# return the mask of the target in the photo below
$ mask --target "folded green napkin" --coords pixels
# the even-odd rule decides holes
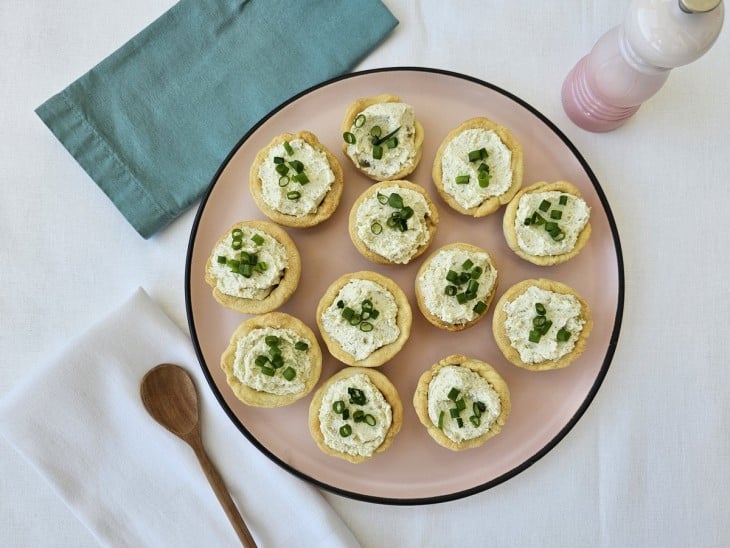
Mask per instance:
[[[201,196],[225,157],[245,133],[268,112],[298,92],[327,79],[349,71],[399,23],[380,0],[182,0],[94,68],[36,109],[36,113],[142,236],[147,238],[175,219]]]

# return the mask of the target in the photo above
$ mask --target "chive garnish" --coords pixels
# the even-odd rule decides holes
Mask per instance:
[[[349,132],[344,132],[343,134],[343,138],[346,143],[350,144],[354,144],[356,141],[356,139],[353,133]]]
[[[283,146],[289,156],[293,155],[294,152],[289,142],[288,141],[284,141]]]
[[[288,191],[286,195],[289,200],[297,200],[301,197],[301,193],[298,191]]]
[[[561,195],[559,199],[559,204],[562,205],[566,205],[568,200],[568,196],[566,195]]]
[[[369,332],[373,330],[373,324],[370,323],[366,321],[362,321],[360,324],[360,330],[364,332]]]
[[[280,177],[279,181],[279,185],[280,187],[284,187],[288,185],[290,181],[289,177],[285,175],[284,175]]]
[[[542,200],[542,201],[539,206],[540,211],[546,212],[550,209],[551,205],[551,202],[547,200]]]
[[[374,416],[370,414],[366,414],[364,417],[364,422],[370,426],[375,426],[376,422],[377,422]]]
[[[565,342],[569,340],[571,336],[571,332],[565,329],[566,328],[562,328],[557,332],[556,336],[556,340],[561,342]]]
[[[303,351],[304,351],[308,350],[309,346],[309,344],[305,341],[297,341],[294,346],[296,350]]]
[[[374,221],[371,225],[371,231],[372,233],[377,235],[381,233],[382,231],[382,225],[376,221]]]
[[[540,303],[536,303],[535,305],[535,309],[538,315],[544,315],[546,314],[546,310],[544,304]]]
[[[366,120],[366,119],[365,115],[361,113],[361,114],[357,115],[355,119],[354,120],[354,125],[357,129],[358,128],[362,127]]]
[[[447,396],[449,400],[454,401],[457,399],[460,393],[460,390],[454,387],[452,387],[449,392]]]
[[[339,430],[339,432],[342,437],[346,437],[350,436],[352,432],[352,427],[348,424],[344,424],[346,425],[341,426]]]
[[[445,412],[442,410],[439,415],[437,427],[440,429],[443,429],[443,424]]]
[[[251,240],[258,245],[262,245],[264,242],[264,238],[259,234],[255,234],[255,235],[251,237]]]
[[[470,177],[468,174],[466,175],[461,175],[457,176],[455,180],[456,184],[465,184],[469,183]]]
[[[282,372],[282,376],[288,381],[292,381],[295,377],[296,375],[296,371],[292,368],[288,367]]]
[[[486,310],[487,308],[487,304],[483,301],[479,301],[474,305],[473,310],[474,312],[479,315],[483,314]]]

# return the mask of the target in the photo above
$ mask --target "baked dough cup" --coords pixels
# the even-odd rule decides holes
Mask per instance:
[[[459,126],[447,134],[437,150],[432,169],[432,179],[442,199],[452,208],[462,214],[475,217],[483,217],[495,212],[503,205],[509,202],[521,186],[523,178],[523,152],[521,144],[517,141],[508,128],[498,124],[484,117],[476,117],[465,121]],[[446,190],[444,184],[444,176],[442,167],[443,155],[449,143],[464,131],[470,129],[481,129],[494,132],[511,153],[511,160],[512,178],[510,186],[503,192],[497,195],[487,197],[480,203],[472,207],[466,207],[460,204],[453,195]],[[476,181],[468,184],[477,184]]]
[[[442,359],[420,376],[413,398],[413,404],[418,417],[421,422],[426,428],[429,435],[440,445],[453,451],[459,451],[478,447],[482,445],[489,439],[500,433],[506,422],[511,410],[510,392],[505,381],[492,366],[482,361],[459,354],[455,354]],[[484,433],[476,437],[457,442],[448,437],[441,428],[430,419],[428,407],[429,387],[431,382],[444,367],[455,365],[467,369],[475,373],[488,382],[499,397],[500,403],[500,413]],[[465,416],[471,412],[469,408],[464,411]]]
[[[285,133],[277,136],[264,148],[257,153],[249,172],[249,188],[257,207],[271,220],[281,225],[294,228],[304,228],[314,226],[328,219],[334,213],[340,202],[344,186],[344,176],[342,168],[338,160],[330,150],[318,140],[317,136],[307,131],[302,131],[295,134]],[[271,206],[264,198],[263,182],[259,175],[260,168],[267,159],[270,151],[273,147],[295,139],[301,139],[316,150],[324,153],[334,176],[334,180],[329,190],[319,204],[315,212],[299,216],[283,212]],[[290,183],[287,187],[296,186]]]
[[[414,145],[415,155],[402,164],[399,171],[384,176],[380,176],[367,172],[348,152],[348,142],[343,143],[343,150],[346,156],[350,159],[357,170],[366,176],[377,181],[402,179],[414,171],[420,162],[422,155],[424,136],[424,129],[421,123],[416,119],[414,125]],[[341,129],[343,134],[351,132],[356,118],[360,113],[368,107],[380,103],[401,103],[403,102],[399,96],[390,94],[383,94],[371,97],[360,98],[351,103],[347,109],[341,125]]]
[[[236,229],[247,231],[255,231],[271,238],[283,246],[286,255],[287,265],[284,269],[282,276],[267,296],[261,299],[243,297],[227,294],[220,289],[218,277],[211,272],[211,267],[216,259],[214,251],[209,257],[205,269],[205,280],[212,288],[213,296],[217,302],[226,307],[247,314],[263,314],[275,310],[288,301],[297,288],[301,274],[301,260],[299,252],[293,241],[285,231],[275,224],[267,221],[243,221],[235,224],[218,240],[214,248],[231,237],[232,232]]]
[[[514,365],[532,371],[543,371],[563,368],[569,365],[584,352],[589,337],[593,327],[593,322],[588,303],[573,289],[567,285],[557,281],[540,278],[524,280],[510,287],[500,298],[495,306],[493,318],[492,329],[495,340],[500,350],[507,360]],[[584,322],[577,338],[570,337],[574,342],[573,348],[567,353],[555,359],[549,359],[533,363],[524,361],[521,357],[520,352],[513,345],[506,328],[508,317],[505,306],[524,293],[533,286],[543,290],[563,295],[571,295],[575,297],[580,305],[580,319]],[[528,331],[532,326],[527,326]]]
[[[379,367],[394,357],[402,348],[408,340],[412,323],[412,311],[406,295],[396,282],[381,274],[371,271],[360,271],[358,272],[345,274],[333,282],[320,300],[316,310],[316,319],[320,333],[331,355],[340,361],[350,366],[365,367]],[[396,324],[399,330],[399,334],[395,340],[376,349],[366,357],[359,359],[352,354],[343,349],[341,345],[325,328],[323,317],[324,312],[334,303],[341,289],[352,280],[368,280],[377,284],[388,291],[392,296],[397,307]]]
[[[406,180],[395,180],[380,182],[371,186],[360,195],[352,206],[349,217],[349,232],[351,240],[360,254],[371,262],[386,265],[408,264],[414,259],[422,254],[430,245],[436,232],[439,218],[437,209],[424,189],[420,186]],[[376,197],[381,190],[395,187],[405,189],[416,192],[424,198],[427,209],[423,219],[426,231],[426,239],[414,249],[409,249],[407,253],[408,257],[406,261],[394,261],[372,249],[361,237],[357,230],[361,223],[365,223],[372,228],[371,223],[373,219],[359,219],[358,210],[365,201]],[[391,242],[400,235],[399,228],[390,229],[386,224],[387,218],[376,220],[381,231],[377,237],[388,238]],[[389,212],[396,212],[396,209],[384,203]],[[414,221],[409,219],[405,221],[413,225]]]
[[[383,452],[389,447],[400,430],[403,422],[403,408],[401,400],[395,387],[385,375],[374,369],[355,367],[349,367],[339,371],[322,384],[313,396],[309,409],[309,418],[308,422],[310,433],[320,450],[329,455],[341,458],[355,464],[366,461]],[[334,449],[325,443],[325,439],[321,426],[319,414],[323,399],[329,387],[339,380],[348,378],[359,374],[365,374],[380,392],[391,408],[391,424],[383,440],[370,456],[362,455],[354,455]]]
[[[226,376],[226,381],[237,398],[247,405],[255,407],[274,408],[288,405],[308,395],[313,389],[319,380],[322,367],[322,352],[314,332],[309,327],[296,317],[280,312],[272,312],[267,314],[251,318],[241,323],[231,336],[229,344],[221,358],[221,366]],[[310,369],[301,391],[287,394],[277,394],[255,389],[244,383],[234,372],[234,366],[238,341],[255,330],[264,328],[290,329],[298,335],[300,339],[308,344],[307,352],[310,362]]]
[[[493,300],[498,284],[498,273],[493,258],[486,250],[470,244],[460,242],[444,245],[432,253],[424,260],[416,276],[415,285],[415,293],[418,308],[425,318],[434,326],[452,332],[462,331],[478,323],[486,314]],[[472,319],[456,322],[444,320],[443,313],[439,315],[439,310],[433,310],[427,305],[424,293],[424,277],[434,260],[442,251],[462,251],[467,254],[486,254],[489,258],[489,262],[494,271],[495,277],[483,298],[468,301],[471,311],[478,301],[484,302],[485,307],[483,311],[475,315]],[[444,278],[441,290],[443,292],[450,283]],[[485,282],[479,279],[480,286]],[[464,291],[462,286],[459,291]]]
[[[540,266],[556,265],[567,261],[579,254],[588,241],[591,234],[591,226],[589,220],[578,234],[575,243],[569,251],[553,255],[533,255],[521,247],[518,239],[517,228],[517,223],[524,223],[524,219],[517,219],[520,199],[530,193],[538,193],[554,191],[582,198],[579,191],[572,183],[565,181],[557,181],[552,183],[546,182],[538,182],[522,189],[518,192],[506,207],[503,219],[503,231],[508,246],[520,257],[527,261]]]

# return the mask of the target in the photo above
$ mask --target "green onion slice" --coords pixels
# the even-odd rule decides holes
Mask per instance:
[[[261,371],[264,375],[269,376],[274,376],[275,372],[275,369],[270,367],[264,366],[265,367],[261,367]]]
[[[296,372],[293,368],[289,367],[287,367],[287,368],[283,370],[282,375],[287,381],[291,381],[295,378],[296,374]]]
[[[538,315],[543,315],[543,317],[546,313],[546,310],[544,304],[540,303],[536,303],[535,305],[535,309]]]
[[[457,286],[451,285],[446,285],[444,293],[448,296],[454,296],[457,294],[458,290]]]
[[[283,145],[288,155],[293,155],[294,152],[289,142],[288,141],[284,141]]]
[[[486,310],[487,308],[487,304],[483,301],[479,301],[474,305],[473,310],[474,312],[479,315],[483,314]]]
[[[382,146],[376,145],[374,145],[372,151],[373,158],[377,160],[382,159],[383,154],[383,150]]]
[[[397,209],[401,209],[404,206],[402,197],[398,194],[396,193],[392,193],[388,198],[388,205]]]
[[[338,400],[333,403],[333,411],[338,414],[341,414],[345,409],[345,402],[341,400]]]
[[[391,137],[385,144],[389,149],[393,149],[397,147],[398,145],[398,139],[395,137]]]
[[[309,349],[309,344],[305,341],[297,341],[294,346],[296,350],[303,351],[305,351]]]
[[[559,204],[562,205],[566,205],[568,200],[568,196],[566,195],[561,195],[559,199]]]
[[[381,233],[382,231],[382,225],[376,221],[374,221],[371,225],[371,231],[372,233],[377,235]]]
[[[439,415],[437,427],[440,429],[443,429],[443,425],[445,412],[442,410]]]
[[[449,392],[447,396],[449,400],[454,401],[459,397],[460,391],[458,388],[452,387]]]
[[[353,133],[349,132],[344,132],[343,134],[343,138],[346,143],[350,144],[354,144],[356,141],[355,135]]]
[[[546,212],[550,209],[551,205],[551,202],[547,200],[542,200],[542,201],[539,206],[540,211]]]
[[[562,328],[557,332],[556,336],[556,340],[561,342],[565,342],[569,340],[571,336],[571,332],[565,329],[566,328]]]
[[[260,355],[256,357],[254,362],[256,366],[261,367],[265,365],[269,360],[267,356],[263,355]]]
[[[362,127],[366,120],[366,118],[364,114],[360,114],[358,115],[357,115],[354,121],[354,126],[358,128]]]
[[[255,242],[258,245],[262,245],[264,242],[264,238],[259,234],[255,234],[255,235],[251,237],[251,240]]]
[[[227,258],[224,256],[218,256],[217,258],[217,262],[220,264],[226,264],[227,262]]]
[[[374,327],[372,323],[366,321],[362,321],[359,326],[361,331],[365,332],[369,332],[373,330],[373,326]]]
[[[364,422],[370,426],[375,426],[376,422],[377,422],[374,416],[370,414],[366,414],[364,417]]]
[[[379,203],[384,205],[388,203],[388,196],[385,195],[379,192],[378,192],[376,196]]]
[[[560,210],[552,210],[550,213],[550,215],[551,219],[558,220],[560,220],[562,217],[562,211]]]
[[[471,423],[472,423],[474,427],[479,427],[481,422],[481,418],[475,415],[471,415],[469,419]]]
[[[339,430],[339,432],[342,437],[346,437],[350,436],[352,432],[352,427],[348,424],[344,424],[346,425],[341,426]]]
[[[242,238],[243,236],[243,231],[239,228],[234,228],[231,232],[231,236],[234,238]]]
[[[289,177],[285,175],[284,175],[280,177],[279,181],[279,185],[280,187],[284,187],[288,185],[290,181]]]
[[[364,405],[367,401],[366,397],[362,390],[354,387],[348,387],[348,392],[350,404],[351,403],[359,405]]]
[[[470,179],[470,177],[467,173],[467,175],[461,175],[457,176],[455,180],[456,184],[468,184]]]
[[[394,130],[384,136],[379,138],[376,142],[372,143],[375,145],[380,145],[385,142],[387,141],[395,135],[400,130],[400,126]]]
[[[355,410],[352,416],[353,420],[357,423],[362,422],[364,419],[365,414],[364,411],[357,409],[359,410]]]
[[[301,197],[301,193],[298,191],[289,191],[286,195],[288,199],[293,200],[297,200]]]
[[[380,126],[376,125],[372,127],[370,131],[370,135],[374,137],[380,137],[382,133],[382,130]]]

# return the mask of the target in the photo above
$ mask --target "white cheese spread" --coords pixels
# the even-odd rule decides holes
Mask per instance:
[[[353,356],[358,361],[363,360],[378,349],[397,340],[400,334],[400,329],[397,324],[398,307],[394,297],[387,289],[372,281],[361,279],[353,279],[346,283],[338,293],[333,302],[322,314],[322,323],[324,329],[332,339],[338,343],[342,350]],[[362,324],[353,325],[342,313],[346,307],[361,315],[362,303],[367,300],[371,301],[373,309],[378,311],[377,318],[368,317],[367,321],[373,329],[364,332]]]
[[[453,138],[445,147],[442,156],[442,175],[444,191],[451,195],[458,204],[466,209],[477,207],[488,198],[504,194],[512,186],[513,174],[511,166],[512,152],[502,141],[494,131],[477,128],[465,130]],[[485,163],[489,168],[489,184],[485,187],[480,186],[478,170],[481,163]],[[487,157],[483,160],[469,161],[469,153],[483,148],[487,150]],[[468,176],[470,182],[463,184],[457,184],[457,177]]]
[[[390,405],[366,374],[357,374],[350,377],[335,381],[325,392],[319,412],[320,427],[326,445],[338,452],[359,456],[371,456],[384,441],[392,422],[392,410]],[[352,388],[360,390],[364,396],[365,404],[351,403],[351,395],[348,390]],[[335,402],[342,402],[348,413],[334,412]],[[355,421],[354,416],[358,411],[365,415],[369,415],[373,419]],[[350,434],[345,435],[349,429]]]
[[[252,389],[277,395],[295,394],[303,391],[311,370],[311,361],[309,349],[299,350],[295,348],[296,342],[304,341],[309,347],[313,342],[304,339],[293,330],[288,328],[282,328],[264,327],[255,329],[237,340],[233,369],[234,374],[239,381]],[[277,337],[279,341],[276,345],[284,362],[276,367],[272,366],[272,346],[266,343],[266,337]],[[287,368],[293,369],[295,374],[291,380],[285,379],[284,372]],[[264,355],[267,360],[263,365],[257,365],[256,359]],[[264,368],[268,368],[268,372],[274,374],[267,374],[263,373]]]
[[[515,227],[519,247],[526,253],[535,256],[543,256],[558,255],[570,252],[575,246],[578,237],[588,222],[590,213],[590,209],[582,198],[558,191],[527,193],[520,198],[516,214]],[[556,223],[562,236],[556,240],[546,228],[548,222]],[[531,219],[535,213],[539,214],[546,222],[525,224],[525,219]],[[547,211],[540,210],[540,205],[547,201],[551,204]],[[565,205],[560,204],[560,196],[564,196]],[[556,220],[551,215],[560,216]]]
[[[360,116],[364,116],[364,122],[360,125],[354,122],[350,129],[355,138],[355,142],[347,145],[346,153],[362,171],[380,180],[385,180],[392,177],[415,162],[417,151],[415,141],[415,114],[412,106],[404,103],[394,102],[372,104],[356,115],[355,120]],[[371,141],[372,131],[376,125],[379,129],[379,135],[383,138],[398,129],[394,135],[398,145],[392,148],[385,142],[381,144],[382,150],[382,158],[376,160],[373,156],[373,145]]]
[[[485,303],[494,289],[498,274],[488,255],[484,253],[474,253],[458,248],[441,249],[431,258],[428,266],[418,280],[419,288],[423,303],[432,315],[436,316],[443,322],[456,325],[470,322],[480,315],[474,308],[475,304],[480,301]],[[460,304],[455,295],[448,295],[445,287],[453,285],[447,278],[448,271],[452,271],[459,274],[464,271],[463,265],[468,260],[472,262],[471,272],[478,267],[483,272],[475,281],[479,284],[476,293],[476,297]],[[464,283],[457,288],[457,294],[463,292],[466,287]]]
[[[474,371],[455,365],[449,365],[440,369],[432,379],[428,388],[428,413],[433,424],[437,426],[441,423],[441,430],[449,439],[457,443],[478,437],[489,431],[492,425],[501,413],[501,401],[499,395],[489,382]],[[463,408],[458,414],[459,421],[452,414],[452,410],[457,408],[459,400],[463,400]],[[477,402],[481,402],[485,409],[476,411]],[[454,395],[454,390],[458,390],[458,395]]]
[[[424,197],[419,192],[395,185],[380,190],[376,193],[364,199],[356,211],[357,235],[368,249],[394,263],[404,264],[409,262],[421,246],[428,242],[430,235],[428,225],[430,210]],[[413,211],[412,215],[406,221],[407,230],[403,231],[399,226],[388,226],[389,219],[397,209],[386,203],[380,203],[394,193],[400,195],[405,207],[410,207]],[[378,193],[381,197],[379,201]]]
[[[231,296],[256,300],[264,300],[279,283],[288,265],[286,248],[273,237],[263,232],[244,227],[240,249],[234,249],[232,237],[230,233],[217,244],[213,250],[208,273],[216,282],[216,287],[220,292]],[[257,254],[257,263],[264,263],[266,267],[253,268],[252,274],[248,278],[233,269],[228,264],[219,262],[219,257],[239,261],[243,252]],[[258,245],[251,237],[260,236],[264,241]]]
[[[318,150],[302,139],[297,138],[288,142],[292,151],[291,155],[286,149],[283,142],[271,147],[265,160],[261,163],[258,174],[262,185],[262,195],[264,200],[271,208],[284,214],[299,217],[316,213],[320,204],[331,188],[335,178],[326,155],[323,151]],[[294,176],[297,172],[289,163],[293,161],[299,161],[304,167],[303,172],[309,181],[305,185],[295,181]],[[288,169],[287,175],[282,175],[277,170],[278,165],[285,165]],[[291,198],[293,192],[299,192],[299,197],[295,199]],[[281,164],[275,162],[275,158],[281,158],[285,161]]]
[[[558,359],[572,351],[585,322],[581,316],[581,304],[575,295],[558,293],[531,286],[519,296],[503,305],[506,314],[505,329],[512,347],[519,352],[520,358],[524,363],[538,363]],[[541,303],[545,309],[545,318],[552,323],[549,329],[535,342],[529,341],[530,334],[535,328],[533,322],[537,314],[536,303]],[[571,334],[566,341],[558,341],[558,333],[561,329]]]

